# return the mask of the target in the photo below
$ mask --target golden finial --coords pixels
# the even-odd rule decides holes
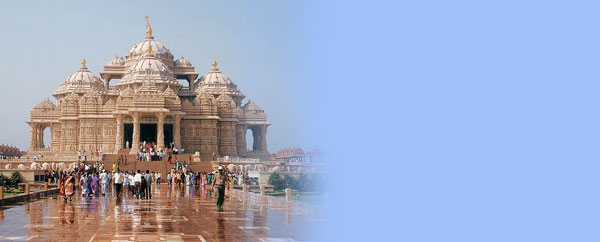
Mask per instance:
[[[86,61],[84,57],[81,62],[82,65],[85,65],[86,63]]]
[[[149,44],[147,49],[147,53],[151,53],[152,52],[152,48],[150,44]]]
[[[216,68],[217,67],[217,63],[216,60],[213,60],[212,65],[213,68]]]
[[[146,28],[147,26],[146,32],[147,36],[151,36],[152,34],[152,30],[148,19],[150,18],[147,16],[145,16],[146,20]]]

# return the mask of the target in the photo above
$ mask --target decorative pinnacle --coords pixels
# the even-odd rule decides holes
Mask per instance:
[[[152,52],[152,48],[150,44],[149,46],[148,44],[147,53],[151,53]]]
[[[81,69],[87,69],[86,65],[86,61],[84,57],[81,62],[81,65],[82,63]]]
[[[145,16],[146,20],[146,28],[147,26],[146,32],[146,36],[152,36],[152,30],[148,19],[150,18],[147,16]]]
[[[213,60],[212,65],[213,69],[216,69],[217,67],[217,61],[215,60]]]

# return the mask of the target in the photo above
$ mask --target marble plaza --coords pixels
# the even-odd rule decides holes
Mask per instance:
[[[202,190],[191,187],[178,189],[162,184],[158,189],[154,189],[152,200],[138,200],[130,196],[126,196],[120,200],[110,197],[86,197],[76,196],[72,202],[64,203],[60,197],[51,197],[20,204],[0,208],[0,241],[297,241],[318,240],[317,229],[323,227],[322,212],[316,207],[312,207],[306,204],[237,191],[233,191],[225,203],[225,212],[217,212],[214,197]]]

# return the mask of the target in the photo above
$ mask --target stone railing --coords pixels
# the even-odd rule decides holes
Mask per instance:
[[[222,158],[218,158],[217,160],[218,162],[229,163],[261,163],[260,159],[247,158],[233,157],[224,157]]]
[[[42,157],[37,157],[36,161],[35,162],[39,163],[48,162],[77,162],[77,157],[61,157],[49,156],[46,156]],[[0,163],[30,163],[34,161],[32,155],[31,157],[26,156],[24,157],[17,158],[13,158],[2,160],[0,160]]]

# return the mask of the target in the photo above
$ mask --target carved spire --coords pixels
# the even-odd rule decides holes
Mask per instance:
[[[213,60],[212,65],[212,66],[211,70],[218,71],[217,65],[217,61],[215,60]]]
[[[86,69],[87,71],[86,63],[87,63],[84,57],[81,62],[82,65],[80,69]]]
[[[147,16],[145,16],[146,20],[146,36],[147,38],[152,37],[152,30],[148,19],[150,18]]]

